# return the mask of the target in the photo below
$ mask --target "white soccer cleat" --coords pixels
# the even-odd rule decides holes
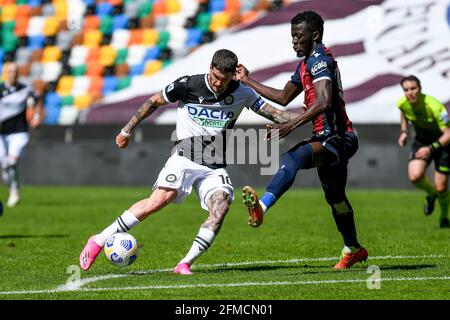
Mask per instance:
[[[17,205],[20,201],[20,195],[18,190],[11,190],[9,196],[9,197],[7,201],[7,206],[9,207],[13,207]]]

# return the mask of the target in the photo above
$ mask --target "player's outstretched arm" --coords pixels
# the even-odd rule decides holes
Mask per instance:
[[[236,78],[246,85],[253,89],[262,96],[270,100],[283,106],[286,106],[302,92],[302,89],[298,86],[294,85],[292,82],[288,81],[283,89],[276,89],[272,87],[267,86],[256,81],[249,77],[249,72],[245,66],[241,64],[238,64],[236,72]]]
[[[400,133],[398,141],[399,146],[403,147],[406,145],[408,136],[408,123],[406,118],[403,112],[401,112],[401,126]]]
[[[299,115],[294,119],[286,123],[282,124],[267,125],[267,128],[272,129],[279,130],[278,140],[285,137],[298,127],[312,120],[313,118],[327,110],[331,106],[332,92],[332,85],[331,81],[327,80],[320,80],[315,83],[315,93],[317,98],[315,102],[303,113]],[[271,140],[271,130],[267,135],[267,140]]]
[[[123,148],[127,147],[130,138],[132,134],[133,129],[143,120],[149,116],[159,107],[168,103],[165,100],[161,91],[147,99],[139,108],[135,114],[129,121],[122,129],[120,133],[116,137],[116,144],[119,148]]]
[[[280,110],[267,103],[266,103],[258,110],[257,114],[258,114],[267,119],[273,122],[278,123],[286,123],[291,121],[297,118],[300,114],[304,112],[302,108],[298,113]]]

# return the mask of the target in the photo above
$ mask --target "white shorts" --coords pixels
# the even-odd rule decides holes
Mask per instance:
[[[221,190],[225,191],[229,195],[230,203],[234,200],[233,188],[228,174],[225,168],[213,169],[197,164],[182,156],[175,154],[170,157],[161,171],[156,182],[153,187],[153,190],[159,187],[164,187],[178,190],[177,198],[173,202],[180,203],[192,192],[192,188],[194,188],[199,198],[202,208],[208,211],[207,202],[214,191]]]
[[[0,159],[2,160],[8,157],[12,157],[17,159],[20,158],[23,153],[24,148],[30,140],[30,136],[28,132],[18,132],[20,133],[4,134],[0,134]]]

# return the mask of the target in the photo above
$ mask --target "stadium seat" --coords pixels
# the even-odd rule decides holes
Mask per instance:
[[[146,62],[144,71],[144,75],[148,76],[152,75],[161,70],[163,65],[161,60],[150,60]]]
[[[48,17],[55,16],[56,12],[55,8],[52,3],[46,3],[42,5],[42,15]]]
[[[186,43],[185,42],[186,47],[190,48],[198,46],[201,42],[202,35],[203,35],[202,31],[196,28],[191,28],[187,30],[188,32],[187,36]]]
[[[16,58],[15,60],[18,65],[23,65],[29,63],[31,60],[32,51],[30,48],[26,47],[21,47],[17,49],[16,54]],[[3,58],[0,58],[0,62],[2,59]]]
[[[129,64],[123,63],[121,64],[117,64],[115,67],[115,71],[114,75],[118,77],[118,78],[122,77],[127,76],[129,75],[130,69],[128,65]]]
[[[0,63],[2,63],[5,53],[5,50],[4,49],[0,47]]]
[[[86,61],[87,63],[94,62],[98,62],[100,55],[100,51],[99,47],[91,47],[90,49],[89,47],[87,58],[86,56]]]
[[[209,11],[210,13],[223,12],[225,9],[225,0],[211,0],[209,4]]]
[[[159,16],[155,16],[154,21],[154,28],[158,29],[159,30],[164,30],[168,27],[169,23],[169,21],[168,16],[164,15],[157,15]]]
[[[98,29],[100,25],[100,21],[101,21],[99,17],[94,15],[90,15],[85,17],[83,27],[83,31],[93,30],[97,30]],[[103,20],[103,17],[102,18]]]
[[[118,82],[118,86],[117,89],[120,90],[121,90],[130,86],[131,82],[131,77],[127,76],[119,78]]]
[[[125,29],[119,29],[114,31],[112,37],[111,42],[111,46],[115,48],[116,50],[118,49],[125,48],[127,47],[130,35],[130,31]]]
[[[42,79],[46,82],[52,82],[57,80],[61,73],[62,69],[62,63],[59,61],[54,61],[52,62],[42,63],[43,69]]]
[[[98,76],[103,75],[104,69],[104,67],[96,61],[92,61],[87,63],[86,75],[91,76]]]
[[[75,124],[77,120],[79,115],[79,111],[76,107],[72,105],[67,105],[69,106],[65,106],[61,107],[59,116],[57,121],[59,125],[71,125]]]
[[[6,33],[2,33],[2,46],[6,53],[7,52],[13,52],[15,51],[17,46],[18,40],[17,36],[13,33],[5,32]]]
[[[122,14],[123,15],[118,15],[113,17],[113,24],[112,29],[113,31],[121,29],[126,29],[128,26],[128,18],[126,15]]]
[[[113,18],[109,15],[103,15],[100,20],[100,31],[105,35],[109,35],[112,33],[113,29]]]
[[[152,11],[153,3],[151,2],[141,2],[138,8],[138,16],[141,18],[149,15]]]
[[[17,18],[16,25],[15,24],[14,34],[18,37],[26,37],[27,35],[28,26],[29,22],[29,18],[25,18],[21,17],[22,18]]]
[[[28,0],[28,5],[31,7],[40,7],[42,3],[42,0]]]
[[[212,18],[210,26],[210,31],[215,32],[219,32],[227,28],[228,27],[229,19],[230,18],[228,13],[226,12],[217,12],[212,15]]]
[[[63,30],[59,32],[58,33],[56,37],[56,45],[62,49],[60,50],[66,50],[70,48],[71,48],[71,44],[74,33],[73,31],[69,30]]]
[[[135,29],[130,31],[130,35],[128,45],[131,45],[142,44],[142,40],[143,30],[141,29]]]
[[[142,63],[144,57],[146,52],[146,47],[142,45],[131,45],[129,48],[126,63],[130,65],[130,66],[135,65]]]
[[[71,68],[71,75],[74,76],[79,76],[86,75],[87,67],[87,65],[86,64],[82,64],[80,65],[75,65],[75,66]]]
[[[42,36],[43,34],[43,30],[46,18],[47,17],[37,16],[32,16],[29,21],[27,30],[27,34],[29,37],[34,36]]]
[[[142,40],[141,44],[147,46],[152,46],[156,45],[157,42],[159,37],[159,32],[155,29],[151,29],[147,28],[149,29],[143,29],[142,36]]]
[[[170,34],[168,31],[164,30],[163,30],[159,32],[159,37],[157,45],[162,49],[163,49],[167,48],[170,38]]]
[[[40,62],[42,58],[43,50],[41,49],[33,49],[31,55],[31,62]]]
[[[240,0],[226,0],[225,3],[225,11],[229,13],[229,14],[233,14],[239,12],[240,8]]]
[[[14,21],[16,16],[16,10],[17,8],[15,4],[7,4],[1,7],[1,21],[4,22],[10,21]]]
[[[44,124],[49,125],[54,125],[58,124],[60,112],[61,109],[58,107],[46,107],[45,109],[45,113]]]
[[[98,2],[96,8],[96,15],[101,16],[106,15],[110,15],[112,12],[113,7],[110,3],[106,2]]]
[[[75,77],[66,75],[60,78],[57,85],[56,92],[61,96],[65,96],[70,95],[73,87]]]
[[[181,27],[172,27],[167,29],[167,30],[170,34],[170,38],[167,46],[171,48],[172,49],[177,49],[184,48],[188,37],[188,31],[185,29]]]
[[[101,94],[103,89],[104,81],[103,77],[101,76],[93,76],[89,77],[91,78],[89,90],[89,92],[96,94]]]
[[[28,5],[18,5],[16,9],[16,17],[15,15],[16,20],[19,19],[29,19],[31,16],[31,7]]]
[[[131,18],[135,18],[139,16],[139,3],[135,1],[129,1],[124,4],[124,14],[129,17]]]
[[[53,92],[50,92],[45,95],[44,102],[45,107],[60,107],[61,105],[61,98],[58,94]]]
[[[74,106],[79,110],[84,110],[88,108],[92,105],[92,96],[88,94],[83,94],[85,95],[81,95],[75,96],[74,101]]]
[[[144,69],[145,67],[144,63],[138,63],[140,64],[130,65],[130,76],[142,75],[144,73]]]
[[[66,95],[68,96],[61,96],[61,106],[73,105],[74,103],[74,97],[70,95]]]
[[[154,47],[147,48],[144,57],[143,61],[153,60],[157,60],[161,52],[160,48],[158,46],[154,46]]]
[[[201,12],[203,13],[199,13],[196,18],[196,27],[202,31],[205,32],[209,30],[209,26],[211,22],[212,17],[210,13],[206,12]]]
[[[240,11],[241,13],[253,10],[255,7],[257,3],[257,0],[240,0]]]
[[[74,77],[74,82],[71,94],[72,95],[76,97],[77,96],[85,95],[89,93],[88,89],[89,89],[91,78],[88,76],[76,76],[78,77]]]
[[[100,54],[99,61],[101,65],[106,66],[110,66],[114,64],[115,60],[116,53],[115,49],[111,46],[109,45],[105,45],[100,48]]]
[[[118,50],[116,50],[115,64],[122,64],[126,62],[126,60],[128,53],[128,48],[122,48]]]
[[[56,46],[48,46],[44,48],[41,62],[45,63],[47,62],[51,62],[60,60],[61,56],[61,50]]]
[[[85,46],[76,46],[72,48],[70,57],[68,62],[69,66],[81,65],[86,63],[89,50],[89,48]]]
[[[102,90],[103,95],[107,95],[117,90],[118,82],[118,81],[117,77],[113,76],[106,76],[105,78],[104,76],[103,92]]]
[[[100,30],[87,30],[84,35],[83,44],[84,46],[92,48],[93,47],[98,47],[101,43],[102,38],[102,34]]]
[[[18,76],[21,77],[25,78],[26,76],[31,81],[30,75],[31,63],[27,63],[25,64],[19,65],[18,70]]]
[[[167,8],[166,1],[157,1],[153,2],[152,14],[156,17],[162,15],[166,15],[167,13]]]
[[[32,80],[33,81],[38,79],[43,80],[42,78],[44,70],[43,66],[41,63],[37,62],[33,62],[31,65],[30,70],[30,76]]]

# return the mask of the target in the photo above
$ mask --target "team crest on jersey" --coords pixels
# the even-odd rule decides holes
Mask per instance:
[[[234,100],[234,97],[231,95],[229,95],[225,97],[224,100],[224,101],[226,105],[230,105],[233,104]]]
[[[170,175],[167,175],[165,179],[166,179],[166,181],[171,183],[176,181],[177,179],[176,175],[172,174],[168,174]]]

